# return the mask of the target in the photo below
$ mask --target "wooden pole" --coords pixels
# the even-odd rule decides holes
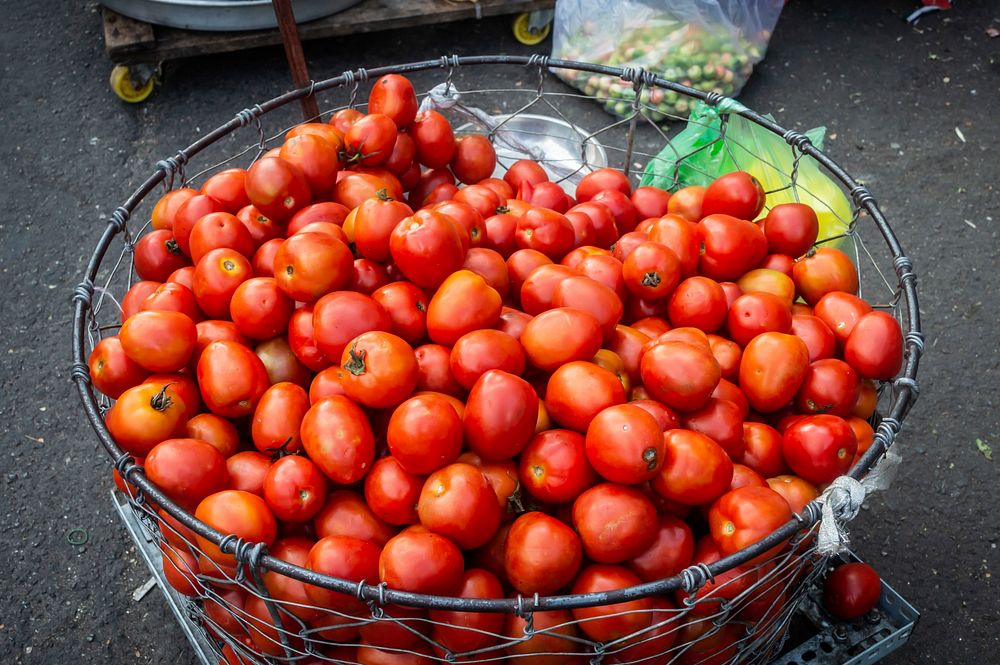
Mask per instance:
[[[294,84],[298,88],[307,86],[310,82],[310,78],[294,16],[291,0],[271,0],[277,20]],[[304,120],[315,118],[319,115],[318,106],[314,95],[308,95],[300,100]]]

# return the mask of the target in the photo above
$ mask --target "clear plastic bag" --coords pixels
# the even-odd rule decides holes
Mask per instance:
[[[734,96],[741,90],[756,63],[762,58],[785,0],[559,0],[556,7],[552,57],[617,66],[642,67],[666,78],[700,90]],[[565,81],[604,102],[606,110],[621,117],[630,114],[636,94],[631,84],[612,76],[555,70]],[[690,100],[671,91],[643,89],[639,95],[643,114],[658,122],[673,116],[686,116],[690,110]]]

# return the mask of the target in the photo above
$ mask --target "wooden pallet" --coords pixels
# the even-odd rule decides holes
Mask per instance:
[[[366,0],[351,8],[327,17],[299,24],[298,31],[302,41],[386,30],[403,26],[412,27],[488,16],[507,15],[554,8],[555,0],[479,0],[475,2],[448,0]],[[277,29],[236,32],[210,32],[185,30],[156,26],[129,18],[104,7],[103,12],[105,48],[112,61],[121,64],[151,63],[281,44],[281,35]]]

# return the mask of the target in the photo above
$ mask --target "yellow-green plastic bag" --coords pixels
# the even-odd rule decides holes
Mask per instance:
[[[809,156],[800,156],[793,186],[792,178],[797,152],[779,136],[734,112],[745,107],[732,100],[725,100],[716,108],[698,101],[693,108],[687,126],[662,149],[660,153],[647,164],[641,183],[672,191],[691,185],[706,186],[717,177],[738,170],[747,171],[759,180],[768,194],[766,204],[768,208],[784,203],[799,202],[809,205],[815,210],[819,221],[819,242],[845,234],[852,218],[852,207],[849,199],[833,180],[822,172],[817,162]],[[826,128],[819,127],[804,133],[821,150]],[[722,125],[723,116],[727,124],[723,136]]]

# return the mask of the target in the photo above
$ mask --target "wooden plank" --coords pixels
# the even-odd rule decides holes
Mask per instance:
[[[285,50],[286,58],[288,62],[296,88],[302,88],[309,84],[310,80],[308,70],[296,24],[291,0],[273,0],[272,3]],[[320,116],[315,96],[309,95],[300,99],[300,104],[305,122]]]
[[[398,28],[405,28],[475,18],[478,4],[480,17],[507,15],[555,7],[555,0],[480,0],[476,3],[445,0],[367,0],[338,14],[298,25],[301,40],[311,40]],[[281,44],[281,36],[277,30],[263,30],[239,32],[207,32],[183,30],[156,26],[155,30],[156,44],[151,48],[139,52],[108,49],[109,55],[114,59],[126,62],[159,61],[234,51]],[[446,54],[448,49],[442,47],[442,54]]]
[[[105,45],[109,54],[116,53],[128,53],[148,48],[155,43],[153,25],[124,16],[107,8],[102,8],[102,14]]]

